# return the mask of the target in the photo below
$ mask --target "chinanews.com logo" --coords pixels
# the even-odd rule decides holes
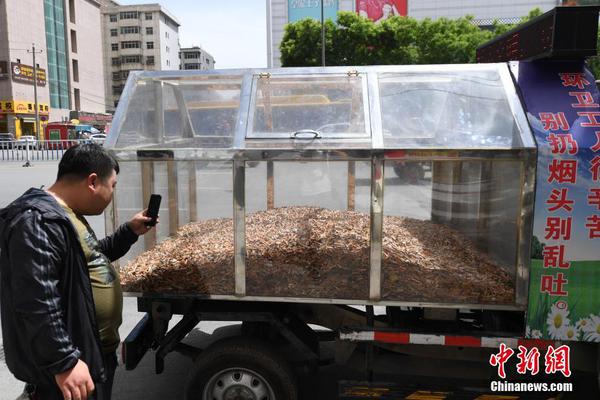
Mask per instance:
[[[513,349],[508,347],[503,343],[501,343],[498,352],[491,355],[489,361],[490,365],[497,368],[498,376],[503,380],[492,381],[490,385],[490,390],[494,392],[569,392],[573,391],[573,384],[569,382],[510,382],[506,381],[506,364],[516,352]],[[544,372],[549,375],[561,373],[565,378],[571,377],[570,360],[570,349],[568,345],[563,345],[556,347],[549,345],[545,351],[544,358]],[[528,348],[519,344],[518,349],[516,369],[518,374],[523,375],[529,374],[535,377],[540,371],[540,361],[541,353],[539,348],[535,347]]]

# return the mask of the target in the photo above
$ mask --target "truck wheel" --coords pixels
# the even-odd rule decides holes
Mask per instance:
[[[215,343],[202,353],[196,361],[185,387],[185,400],[297,400],[297,385],[295,377],[287,362],[265,344],[257,340],[237,337],[223,340]]]

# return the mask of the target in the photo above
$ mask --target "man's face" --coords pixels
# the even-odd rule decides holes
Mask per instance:
[[[111,175],[107,178],[104,179],[96,178],[93,183],[92,189],[92,197],[90,215],[100,215],[110,203],[112,199],[114,190],[117,183],[117,173],[113,170]]]

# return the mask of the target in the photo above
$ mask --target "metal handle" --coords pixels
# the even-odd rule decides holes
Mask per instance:
[[[291,134],[290,138],[293,139],[317,139],[321,138],[320,132],[315,130],[307,129],[303,129],[305,130],[300,130],[295,132]],[[313,135],[309,137],[307,136],[298,136],[300,135]]]

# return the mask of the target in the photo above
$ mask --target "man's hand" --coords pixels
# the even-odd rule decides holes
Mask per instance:
[[[65,400],[86,400],[94,391],[95,387],[90,375],[88,368],[85,362],[78,360],[77,364],[72,368],[60,374],[55,375],[55,379],[58,386],[62,393]]]
[[[132,219],[128,223],[129,227],[133,230],[133,232],[139,236],[144,234],[153,228],[150,226],[145,225],[152,220],[151,218],[146,216],[147,209],[144,210],[134,215]],[[158,219],[157,222],[158,224]]]

